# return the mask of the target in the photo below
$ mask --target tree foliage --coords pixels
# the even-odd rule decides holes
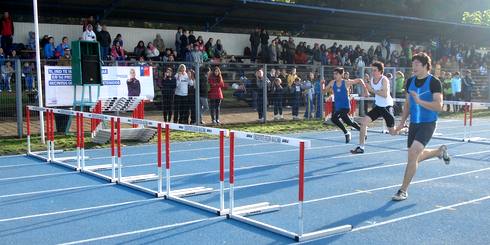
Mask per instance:
[[[490,26],[490,9],[483,11],[468,12],[464,12],[462,18],[462,23]]]

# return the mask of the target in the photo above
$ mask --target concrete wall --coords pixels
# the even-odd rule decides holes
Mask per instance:
[[[175,34],[176,30],[152,29],[140,28],[118,27],[108,26],[108,30],[113,39],[118,33],[122,34],[125,49],[131,52],[139,40],[143,40],[146,43],[154,40],[156,34],[160,34],[164,40],[166,47],[174,48]],[[209,38],[220,39],[227,53],[233,55],[242,55],[244,48],[250,45],[249,38],[249,34],[218,33],[216,32],[195,32],[196,39],[200,34],[206,42]],[[82,36],[82,26],[78,25],[50,24],[42,23],[39,25],[40,31],[40,37],[47,34],[55,37],[55,43],[58,44],[63,36],[67,36],[71,40],[76,40]],[[313,46],[314,43],[325,44],[328,48],[335,42],[344,45],[353,45],[354,47],[358,44],[363,48],[367,50],[372,45],[376,46],[379,43],[367,42],[349,41],[307,38],[294,37],[295,43],[304,42]],[[29,32],[34,30],[34,23],[15,22],[15,31],[14,42],[21,43],[27,43]],[[392,48],[400,49],[399,45],[392,45]],[[282,37],[283,40],[288,37]]]

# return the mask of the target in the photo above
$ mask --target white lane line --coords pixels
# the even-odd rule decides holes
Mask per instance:
[[[216,217],[199,219],[168,225],[159,226],[155,227],[127,232],[114,234],[110,235],[97,237],[88,239],[69,242],[65,243],[61,243],[61,244],[66,245],[78,244],[98,241],[110,239],[127,236],[143,233],[161,230],[194,224],[207,221],[211,221],[215,220],[226,219],[226,217],[224,216],[218,216]]]
[[[0,159],[7,158],[17,157],[22,156],[28,156],[24,153],[22,154],[18,154],[10,155],[0,156]]]
[[[41,191],[29,192],[19,193],[13,194],[1,195],[0,198],[6,198],[31,195],[43,194],[60,192],[77,190],[84,189],[88,189],[107,186],[116,185],[116,183],[105,183],[103,184],[89,185],[73,187],[56,189],[45,190]]]
[[[23,179],[34,178],[42,177],[57,176],[64,175],[77,174],[80,172],[64,172],[60,173],[44,174],[36,175],[24,176],[16,177],[4,178],[0,179],[0,181],[15,180]]]
[[[401,186],[399,185],[401,184],[397,184],[393,185],[375,188],[362,191],[355,191],[353,192],[336,195],[304,201],[304,203],[311,203],[328,200],[340,198],[344,197],[357,195],[365,193],[372,193],[372,192],[384,190],[393,188]],[[490,170],[490,166],[489,168],[486,168],[463,172],[455,174],[447,175],[431,178],[421,180],[412,182],[411,185],[429,182],[444,179],[466,175],[476,173],[488,171]],[[283,207],[295,206],[299,204],[296,201],[295,203],[291,203],[279,205]]]
[[[355,228],[352,231],[354,232],[368,229],[400,221],[415,218],[421,216],[430,214],[446,210],[454,210],[454,208],[462,206],[479,202],[484,201],[490,199],[490,194],[489,196],[485,196],[477,199],[474,199],[450,205],[444,206],[434,209],[409,215],[396,218],[380,222],[374,223],[376,224],[367,225]]]
[[[0,169],[7,168],[22,167],[30,166],[34,166],[37,165],[42,166],[42,162],[38,162],[40,163],[34,163],[24,164],[20,164],[10,165],[0,166]]]
[[[15,221],[19,220],[36,218],[49,216],[65,214],[79,212],[95,210],[99,209],[110,208],[128,205],[148,202],[159,201],[164,200],[161,198],[152,198],[150,199],[138,200],[116,203],[103,205],[83,208],[74,209],[52,212],[44,213],[15,217],[0,219],[0,223],[5,222]]]

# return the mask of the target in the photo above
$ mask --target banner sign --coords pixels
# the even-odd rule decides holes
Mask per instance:
[[[102,74],[103,84],[100,88],[100,98],[117,97],[127,97],[132,96],[141,97],[145,100],[153,101],[154,95],[154,87],[152,67],[148,66],[102,66]],[[44,66],[46,106],[72,106],[74,101],[74,88],[71,77],[71,67],[57,66]],[[97,88],[92,86],[92,101],[96,101],[97,92]],[[81,100],[82,90],[82,86],[77,86],[77,100]],[[85,95],[85,99],[89,100],[89,91],[86,87]]]

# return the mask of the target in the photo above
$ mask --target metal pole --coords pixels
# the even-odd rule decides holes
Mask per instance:
[[[364,100],[360,100],[359,103],[359,116],[365,116],[365,112],[364,110],[365,106],[365,102]],[[364,66],[361,72],[361,78],[364,79],[365,72],[365,68]],[[362,93],[362,90],[365,88],[360,88],[362,89],[358,91]],[[363,82],[367,83],[370,81],[365,81]],[[359,95],[362,96],[362,94]]]
[[[21,64],[20,59],[16,59],[15,62],[16,83],[16,100],[17,120],[17,125],[18,137],[22,139],[23,131],[23,116],[22,93],[21,72]]]
[[[267,102],[268,101],[267,94],[267,79],[268,81],[267,74],[268,70],[267,68],[267,64],[265,64],[264,67],[263,85],[262,91],[263,95],[262,100],[263,106],[262,104],[263,110],[263,118],[265,123],[267,120],[267,111],[268,107]]]
[[[196,62],[195,76],[194,89],[195,87],[195,105],[196,121],[196,125],[200,125],[201,119],[201,114],[200,95],[200,63],[198,62]]]
[[[39,42],[36,40],[40,40],[39,31],[38,11],[37,0],[33,0],[34,23],[35,30],[36,58],[36,69],[38,88],[38,105],[39,107],[43,107],[43,97],[41,79],[41,70],[40,51]],[[46,144],[45,143],[44,118],[43,112],[41,111],[39,112],[40,120],[40,126],[41,140],[42,144]]]
[[[319,102],[317,106],[321,107],[320,108],[320,112],[321,118],[323,121],[324,109],[324,94],[321,90],[320,93],[320,98],[318,102]],[[324,80],[325,78],[324,71],[324,67],[322,64],[320,67],[320,81]],[[320,89],[322,89],[324,88],[320,86]]]

